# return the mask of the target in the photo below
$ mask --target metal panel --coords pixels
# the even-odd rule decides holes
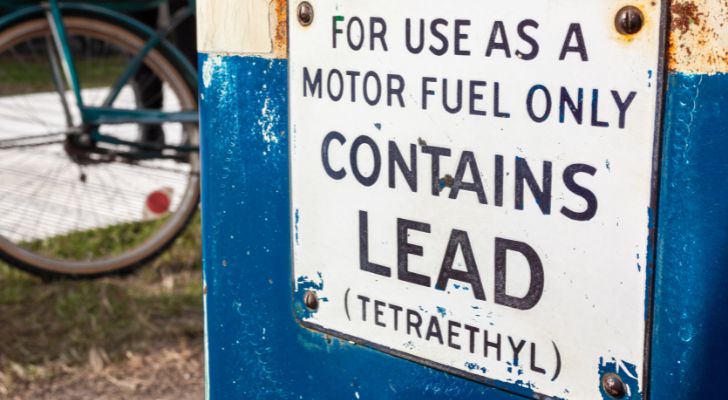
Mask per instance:
[[[684,400],[725,398],[723,379],[728,373],[728,366],[724,360],[728,354],[728,317],[724,314],[728,308],[728,215],[728,159],[725,155],[728,143],[728,30],[724,25],[728,18],[728,3],[722,0],[672,1],[668,73],[664,115],[660,196],[657,218],[656,274],[655,279],[650,387],[651,398]]]
[[[498,390],[302,328],[295,321],[291,304],[292,283],[291,277],[288,176],[287,105],[287,61],[257,57],[230,57],[201,55],[199,60],[203,70],[201,101],[203,184],[203,224],[206,307],[208,385],[209,399],[379,399],[410,398],[433,399],[511,399],[517,397]],[[511,389],[530,397],[531,390],[517,386]],[[262,127],[274,136],[264,135]]]
[[[272,1],[272,24],[265,24],[273,44],[270,54],[224,55],[200,54],[203,173],[203,220],[208,382],[208,397],[214,400],[251,398],[354,399],[513,399],[521,397],[301,328],[293,318],[290,250],[287,109],[287,69],[284,15],[285,1]],[[671,61],[666,94],[659,212],[654,214],[657,228],[656,265],[649,399],[713,399],[725,397],[721,383],[728,370],[723,359],[728,353],[728,319],[724,314],[728,306],[728,251],[728,185],[728,158],[723,154],[728,147],[728,113],[723,109],[728,103],[728,79],[724,40],[727,29],[706,28],[700,21],[725,20],[727,6],[723,0],[673,2]],[[693,45],[681,32],[683,27],[697,38],[697,44],[714,50],[699,53],[724,55],[704,62],[675,53]],[[527,397],[535,397],[528,388],[507,387]],[[204,6],[217,3],[213,0],[200,0]],[[302,292],[294,299],[301,308]]]
[[[717,399],[726,396],[720,384],[728,372],[724,358],[728,353],[728,319],[725,314],[728,309],[728,246],[728,159],[725,154],[728,147],[728,114],[725,110],[728,100],[728,75],[685,74],[673,71],[668,79],[660,204],[658,218],[658,235],[651,375],[652,399]]]
[[[661,4],[635,2],[647,22],[641,32],[628,38],[615,31],[614,17],[622,5],[610,1],[502,2],[459,1],[457,8],[446,2],[312,0],[315,19],[311,25],[290,23],[290,96],[292,205],[295,214],[294,267],[296,281],[326,301],[302,317],[304,325],[476,379],[483,377],[528,385],[539,393],[574,398],[599,397],[599,372],[622,372],[634,399],[642,389],[646,305],[646,279],[652,260],[648,258],[655,121],[655,103],[663,85],[656,84],[659,74]],[[587,87],[583,104],[591,104],[591,123],[562,117],[536,123],[524,112],[536,81],[556,93]],[[409,38],[418,31],[404,20],[436,28],[429,21],[465,22],[464,39],[449,47],[465,51],[413,51]],[[538,26],[539,53],[521,58],[485,49],[499,21],[513,44],[516,26],[527,16]],[[557,211],[563,205],[575,208],[574,197],[560,182],[572,161],[591,169],[591,176],[581,175],[581,183],[594,192],[594,214],[576,222]],[[530,163],[537,178],[554,175],[538,210],[531,198],[518,198],[519,169],[513,167],[514,160]],[[492,245],[504,239],[530,250],[532,265],[512,268],[497,265],[499,245]],[[568,26],[583,27],[589,56],[561,59],[558,52]],[[517,306],[498,301],[507,274],[517,293],[537,293],[532,303]],[[608,90],[635,98],[623,123],[617,124]],[[464,238],[462,261],[447,257],[445,248],[457,250],[452,229]],[[398,173],[393,154],[401,154],[411,172]],[[382,33],[379,43],[360,31],[373,32],[379,23]],[[482,83],[486,100],[477,99],[473,83]],[[376,91],[392,94],[397,86],[404,92],[399,101]],[[448,268],[470,271],[452,280]],[[436,46],[437,41],[424,32],[424,42]],[[593,123],[599,117],[613,120],[610,125]],[[548,160],[549,172],[541,173],[541,160]],[[411,176],[408,186],[397,175]],[[437,150],[443,157],[427,157]],[[290,4],[294,16],[297,3]]]

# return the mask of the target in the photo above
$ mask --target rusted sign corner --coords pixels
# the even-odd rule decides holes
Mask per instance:
[[[670,6],[670,24],[669,69],[673,71],[691,74],[711,74],[728,72],[728,2],[724,0],[673,0]]]
[[[271,24],[271,34],[273,54],[275,58],[287,58],[288,36],[287,28],[288,20],[288,13],[287,0],[271,0],[270,6]]]

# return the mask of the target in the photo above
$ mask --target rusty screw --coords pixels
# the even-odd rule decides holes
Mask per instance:
[[[318,309],[319,304],[317,296],[315,292],[311,291],[307,291],[305,294],[304,299],[304,304],[305,304],[307,308],[314,311]]]
[[[625,396],[626,392],[625,386],[621,378],[617,375],[613,373],[608,373],[603,376],[602,381],[602,385],[606,393],[610,396],[617,399],[623,398]]]
[[[308,1],[304,1],[298,4],[297,11],[298,21],[302,26],[306,26],[310,25],[313,21],[314,17],[314,12],[313,7]]]
[[[618,32],[625,35],[630,35],[635,34],[641,30],[644,22],[644,16],[639,8],[632,6],[625,6],[619,10],[615,17],[615,25]]]

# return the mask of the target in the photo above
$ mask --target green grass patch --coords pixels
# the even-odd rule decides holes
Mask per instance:
[[[67,260],[85,260],[103,257],[115,256],[141,244],[146,240],[160,227],[166,222],[168,218],[161,218],[153,220],[129,222],[105,227],[82,231],[76,231],[50,238],[23,243],[22,247],[36,253]]]
[[[33,60],[15,61],[9,57],[0,57],[0,96],[27,94],[45,92],[51,92],[56,90],[52,79],[52,69],[49,60]],[[91,88],[106,87],[111,86],[124,70],[129,61],[125,56],[112,57],[86,60],[81,59],[75,60],[75,64],[79,81],[83,89]]]

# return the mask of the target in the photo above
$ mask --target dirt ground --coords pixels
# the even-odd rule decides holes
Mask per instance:
[[[25,400],[29,399],[46,400],[64,399],[69,400],[86,400],[90,399],[105,400],[147,399],[164,400],[198,400],[204,397],[203,346],[199,341],[191,342],[181,341],[160,346],[154,353],[145,355],[128,353],[126,359],[104,366],[103,357],[97,354],[93,356],[87,365],[69,369],[48,380],[29,381],[15,386],[12,392],[5,394],[9,400]]]
[[[0,263],[0,383],[0,400],[85,400],[90,399],[195,400],[204,398],[203,321],[199,226],[198,218],[171,249],[151,264],[143,267],[131,274],[94,280],[65,280],[45,281]]]

